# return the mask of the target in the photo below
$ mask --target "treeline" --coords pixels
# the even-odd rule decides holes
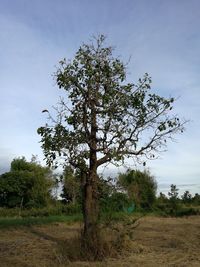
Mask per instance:
[[[187,215],[199,215],[200,213],[200,194],[196,193],[195,193],[194,197],[187,189],[179,198],[179,192],[178,194],[179,189],[175,186],[177,185],[172,184],[167,196],[165,194],[161,193],[157,199],[156,204],[156,208],[160,210],[164,213],[166,214],[178,216]]]
[[[106,180],[101,176],[99,180],[99,187],[98,191],[99,193],[101,212],[107,212],[111,211],[116,212],[122,211],[130,213],[136,211],[143,212],[156,212],[162,215],[182,216],[183,215],[193,215],[200,214],[200,196],[197,192],[193,197],[189,191],[185,191],[183,195],[179,197],[178,188],[172,184],[167,195],[166,195],[161,192],[159,196],[157,196],[157,183],[155,179],[148,170],[143,171],[137,170],[129,170],[125,173],[121,174],[115,179],[110,178]],[[80,178],[78,173],[70,168],[66,168],[62,178],[63,184],[63,192],[61,196],[63,197],[63,202],[76,204],[77,203],[81,204],[81,196],[82,196],[79,184]]]
[[[0,175],[0,216],[12,215],[16,215],[16,211],[22,216],[42,216],[68,214],[81,213],[82,201],[82,188],[81,186],[82,178],[80,173],[70,167],[66,167],[62,175],[55,175],[50,168],[41,166],[41,165],[34,156],[29,163],[24,157],[12,160],[9,172]],[[144,212],[151,212],[163,215],[178,216],[200,214],[200,195],[196,193],[193,197],[188,190],[180,197],[176,185],[171,185],[167,196],[162,193],[157,197],[157,184],[155,179],[148,170],[143,171],[135,170],[128,170],[127,172],[119,175],[115,179],[99,177],[98,190],[98,194],[100,202],[100,209],[102,213],[125,212],[125,213]],[[61,198],[57,198],[54,193],[60,184],[62,187]]]

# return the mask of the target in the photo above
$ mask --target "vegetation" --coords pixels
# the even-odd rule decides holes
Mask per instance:
[[[10,172],[0,175],[0,198],[1,202],[0,211],[0,217],[19,217],[23,218],[34,217],[63,216],[69,216],[81,213],[81,206],[82,196],[80,188],[80,178],[79,174],[69,167],[66,168],[61,176],[63,185],[63,191],[61,192],[62,200],[53,199],[51,192],[54,185],[52,172],[47,168],[42,166],[34,161],[28,162],[23,157],[12,160]],[[162,193],[156,198],[157,183],[149,171],[129,170],[127,172],[119,174],[115,179],[99,177],[98,189],[99,195],[99,203],[102,218],[110,218],[118,217],[122,218],[126,213],[134,214],[138,213],[142,215],[149,213],[174,216],[192,215],[199,214],[200,200],[200,196],[197,192],[193,197],[188,190],[179,198],[179,190],[176,186],[172,184],[167,196]]]
[[[34,217],[16,218],[0,218],[0,228],[4,228],[21,226],[40,225],[44,224],[48,224],[56,222],[69,222],[67,223],[80,221],[82,220],[82,216],[79,214],[75,214],[77,215],[66,216],[62,215],[63,216],[51,216],[43,217],[45,216],[39,217]]]
[[[157,184],[154,178],[150,173],[149,171],[145,170],[144,172],[137,170],[129,170],[124,174],[119,175],[118,181],[118,185],[124,190],[125,190],[130,200],[135,203],[136,207],[139,208],[147,209],[152,209],[154,202],[155,204],[156,196]]]
[[[51,199],[51,189],[53,185],[53,176],[50,168],[46,167],[42,167],[40,164],[33,160],[31,162],[27,162],[25,158],[23,157],[12,160],[11,165],[10,172],[5,173],[0,176],[0,207],[7,207],[12,208],[16,207],[25,208],[30,208],[34,207],[36,208],[43,207],[47,206]]]
[[[69,203],[76,204],[77,202],[80,203],[81,195],[80,184],[80,180],[78,174],[74,172],[74,171],[70,166],[66,166],[62,176],[61,175],[61,179],[63,183],[63,185],[61,197],[62,197],[64,202],[67,203]]]
[[[193,198],[189,191],[185,191],[183,195],[179,199],[179,192],[178,194],[179,189],[175,186],[177,185],[172,184],[169,192],[168,193],[168,197],[162,193],[159,194],[161,195],[157,198],[156,203],[153,210],[157,210],[161,212],[160,214],[170,216],[180,216],[199,215],[200,213],[200,201],[199,194],[195,194]]]
[[[48,112],[51,120],[51,123],[39,128],[38,132],[41,136],[42,147],[48,164],[58,164],[58,159],[61,157],[65,159],[65,164],[70,165],[81,173],[81,181],[83,193],[83,214],[84,220],[83,243],[85,248],[91,250],[95,258],[101,254],[99,249],[100,239],[98,227],[99,216],[100,212],[99,207],[99,193],[98,191],[100,179],[97,173],[97,169],[103,164],[112,162],[116,164],[123,161],[128,157],[140,158],[141,157],[154,158],[156,153],[166,146],[166,140],[171,138],[173,134],[183,131],[183,123],[177,117],[170,114],[174,100],[174,98],[165,98],[150,92],[151,86],[151,79],[147,73],[136,83],[130,83],[126,82],[126,65],[118,58],[113,58],[113,48],[105,46],[105,37],[101,35],[96,39],[94,43],[82,45],[72,61],[61,60],[60,65],[55,76],[58,87],[63,89],[66,94],[66,98],[61,99],[60,104],[56,109],[56,119],[46,110],[43,112]]]

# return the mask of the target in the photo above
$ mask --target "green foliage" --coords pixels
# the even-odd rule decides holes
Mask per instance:
[[[163,214],[167,214],[169,209],[169,200],[166,195],[161,192],[160,191],[160,195],[157,197],[156,202],[154,206],[154,209],[159,212],[162,212]]]
[[[71,202],[75,205],[78,201],[80,204],[81,194],[81,184],[80,179],[77,173],[69,166],[67,166],[64,171],[63,174],[62,178],[63,186],[63,191],[61,195],[61,196],[65,201],[66,202]]]
[[[176,214],[179,207],[179,203],[180,203],[178,196],[179,192],[178,194],[179,189],[175,186],[177,185],[172,184],[171,187],[170,191],[168,193],[169,198],[169,202],[171,210],[172,215],[173,214]]]
[[[125,209],[124,208],[129,206],[130,202],[127,195],[123,193],[119,192],[114,192],[113,194],[106,198],[102,198],[100,202],[102,210],[102,212],[121,212]]]
[[[72,204],[74,203],[70,203],[66,205],[63,205],[62,208],[62,213],[66,215],[70,215],[77,214],[81,213],[82,209],[81,205],[78,203]]]
[[[184,204],[191,204],[192,202],[192,196],[189,192],[188,190],[184,192],[184,193],[181,197]]]
[[[170,201],[177,201],[178,199],[178,193],[179,189],[175,186],[177,185],[171,184],[171,188],[169,193],[168,191],[168,194]]]
[[[176,209],[175,213],[170,214],[173,215],[174,215],[178,217],[186,216],[199,215],[200,215],[200,209],[195,207],[186,207],[179,205],[180,206]]]
[[[150,171],[144,171],[144,172],[137,170],[129,170],[124,174],[119,175],[118,180],[118,184],[122,189],[126,191],[129,197],[129,199],[135,203],[137,208],[150,209],[151,209],[156,199],[156,196],[157,184],[154,178],[149,172]]]
[[[200,213],[200,201],[199,194],[196,193],[194,197],[193,198],[189,191],[185,191],[181,198],[178,197],[178,193],[179,189],[175,186],[177,185],[172,184],[169,192],[168,193],[168,197],[162,193],[159,194],[161,195],[157,198],[156,202],[155,207],[154,206],[156,212],[161,215],[172,216],[182,216],[199,215]]]
[[[168,199],[166,195],[161,192],[160,193],[160,194],[158,198],[157,199],[158,202],[163,203],[167,203],[168,201]]]
[[[60,103],[56,109],[57,120],[50,115],[51,123],[38,129],[38,134],[41,135],[41,141],[43,150],[48,163],[57,165],[57,157],[61,157],[65,159],[66,163],[72,165],[76,168],[84,168],[86,172],[89,171],[89,158],[92,152],[99,155],[98,159],[96,163],[96,168],[101,165],[110,162],[118,163],[128,157],[132,157],[147,156],[153,159],[158,151],[162,150],[162,146],[166,146],[166,140],[176,133],[183,131],[183,124],[177,116],[169,116],[174,102],[174,98],[165,98],[151,92],[151,78],[147,73],[135,83],[126,83],[126,65],[118,58],[113,58],[113,48],[105,45],[105,37],[102,34],[95,39],[95,43],[87,44],[83,44],[76,53],[74,59],[68,62],[66,59],[61,60],[57,71],[55,77],[58,87],[66,92],[66,98],[61,99]]]
[[[24,157],[13,160],[11,164],[11,168],[10,172],[5,173],[0,176],[0,206],[11,207],[42,207],[47,205],[51,198],[50,190],[53,184],[52,173],[50,169],[46,167],[43,167],[39,164],[33,161],[27,162]]]
[[[200,194],[196,193],[193,198],[192,200],[193,204],[198,205],[200,205]]]
[[[62,202],[58,202],[53,205],[50,205],[46,207],[38,208],[31,208],[25,209],[25,208],[21,210],[19,207],[15,208],[10,208],[0,207],[0,217],[41,217],[63,215],[72,215],[81,213],[81,206],[78,204],[71,204],[73,203],[66,204],[60,203]]]

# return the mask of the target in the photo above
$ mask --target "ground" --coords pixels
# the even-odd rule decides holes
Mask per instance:
[[[65,223],[55,223],[51,225],[23,227],[3,229],[0,230],[0,267],[14,266],[21,267],[62,267],[67,266],[84,267],[82,266],[101,267],[108,266],[113,267],[150,266],[154,267],[159,266],[183,266],[187,267],[200,266],[200,216],[195,216],[186,218],[171,218],[149,217],[144,217],[139,220],[139,225],[134,230],[132,239],[129,243],[128,249],[116,257],[108,258],[102,262],[70,261],[66,252],[62,252],[66,249],[75,249],[74,245],[74,240],[80,233],[80,223],[74,223],[70,225]]]

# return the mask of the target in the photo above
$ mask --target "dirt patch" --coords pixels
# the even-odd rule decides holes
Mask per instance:
[[[131,242],[129,244],[128,250],[119,255],[114,258],[110,258],[102,262],[70,262],[67,258],[63,258],[60,247],[66,244],[69,248],[71,244],[72,249],[76,249],[73,245],[76,238],[80,233],[81,225],[77,223],[70,225],[63,223],[58,223],[42,226],[25,227],[13,229],[4,229],[0,230],[0,267],[14,266],[21,267],[49,267],[80,266],[101,267],[108,266],[112,267],[149,266],[181,266],[200,267],[200,216],[185,218],[168,218],[146,217],[140,219],[140,224],[134,231]]]

